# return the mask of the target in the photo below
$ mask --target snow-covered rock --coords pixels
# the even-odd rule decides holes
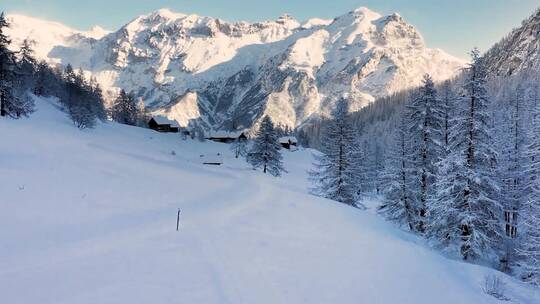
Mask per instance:
[[[38,56],[52,63],[70,63],[91,73],[106,90],[111,98],[122,88],[143,98],[147,106],[155,111],[168,113],[168,117],[186,124],[196,121],[206,126],[229,128],[233,125],[242,128],[251,126],[264,114],[270,115],[277,124],[296,127],[310,118],[328,114],[337,98],[346,94],[354,100],[351,110],[357,110],[379,97],[403,90],[419,84],[423,75],[430,72],[436,80],[444,80],[458,73],[464,63],[440,50],[427,48],[420,33],[397,14],[383,16],[366,8],[360,8],[331,20],[312,19],[302,24],[286,14],[276,20],[254,23],[240,22],[232,23],[213,18],[175,13],[165,9],[138,17],[118,30],[100,37],[105,31],[83,32],[72,30],[58,24],[16,15],[8,16],[14,27],[10,33],[17,41],[29,37],[37,41]]]

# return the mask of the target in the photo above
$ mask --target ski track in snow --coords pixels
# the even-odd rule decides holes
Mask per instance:
[[[1,221],[0,240],[0,303],[67,303],[71,304],[100,303],[402,303],[426,304],[439,303],[499,303],[481,291],[483,277],[494,270],[449,259],[425,247],[423,240],[397,229],[373,214],[376,198],[368,200],[369,212],[358,210],[327,200],[307,195],[306,172],[311,163],[311,151],[285,152],[285,163],[289,173],[277,179],[252,170],[241,160],[234,159],[225,144],[179,140],[179,136],[113,124],[100,124],[96,129],[79,131],[48,101],[38,100],[38,110],[29,120],[0,120],[0,189]],[[499,273],[508,285],[507,295],[516,303],[535,304],[539,298],[538,291]],[[199,155],[218,152],[226,156],[224,166],[210,167],[199,164]],[[177,207],[181,209],[180,232],[175,231]]]

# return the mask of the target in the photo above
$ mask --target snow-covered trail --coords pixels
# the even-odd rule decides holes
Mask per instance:
[[[178,140],[176,136],[113,124],[100,125],[97,129],[81,132],[71,126],[66,117],[48,103],[39,101],[39,111],[28,120],[12,121],[0,120],[0,224],[0,303],[77,303],[421,303],[498,303],[481,292],[483,276],[493,270],[447,259],[426,248],[421,240],[398,230],[371,213],[351,208],[306,194],[306,171],[311,161],[310,151],[286,153],[285,160],[289,173],[278,179],[263,175],[248,168],[244,162],[231,157],[227,145]],[[539,293],[501,274],[508,285],[508,295],[517,303],[538,303]],[[219,167],[209,167],[198,164],[199,154],[219,152],[226,154],[226,165]],[[176,232],[176,208],[181,208],[180,231]]]

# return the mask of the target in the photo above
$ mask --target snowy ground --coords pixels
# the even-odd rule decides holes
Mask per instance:
[[[452,303],[500,303],[482,292],[483,277],[494,270],[447,259],[426,247],[421,240],[400,231],[368,211],[357,210],[306,194],[306,172],[312,159],[308,150],[285,154],[286,166],[290,172],[278,180],[249,169],[243,161],[232,158],[227,145],[179,140],[178,136],[113,124],[102,124],[93,130],[79,131],[51,103],[39,101],[37,112],[28,120],[0,120],[0,303],[70,303],[359,303]],[[501,278],[507,283],[507,295],[513,303],[540,303],[540,292],[501,274]],[[210,167],[199,164],[199,154],[225,152],[225,166]],[[175,231],[177,208],[181,208],[181,230]]]

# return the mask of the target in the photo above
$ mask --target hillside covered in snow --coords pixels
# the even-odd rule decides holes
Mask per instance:
[[[307,194],[306,172],[312,165],[311,151],[284,152],[285,166],[289,172],[280,178],[272,178],[252,169],[242,160],[235,159],[226,144],[181,140],[177,134],[162,134],[150,130],[111,123],[101,123],[94,129],[78,130],[52,99],[37,99],[37,110],[29,119],[0,119],[0,185],[2,197],[0,244],[0,297],[4,303],[237,303],[382,303],[448,304],[537,303],[539,291],[491,269],[448,259],[427,247],[422,239],[397,229],[372,213],[377,201],[365,201],[370,209],[363,211]],[[482,292],[486,274],[495,274],[506,283],[505,294],[512,302],[500,301]],[[224,166],[203,166],[199,155],[224,154]],[[181,209],[180,230],[176,231],[177,208]]]
[[[440,50],[427,48],[421,34],[397,14],[383,16],[366,8],[360,8],[332,20],[312,19],[302,23],[285,14],[277,20],[254,23],[241,22],[233,23],[209,17],[176,13],[164,9],[139,17],[112,33],[97,27],[89,32],[77,31],[56,23],[18,15],[8,16],[13,28],[8,32],[17,46],[26,38],[34,39],[37,56],[52,64],[71,64],[76,68],[80,67],[96,78],[107,91],[111,100],[121,88],[133,92],[144,100],[149,108],[185,125],[196,123],[208,127],[227,129],[250,127],[267,113],[277,124],[294,128],[309,120],[329,113],[337,97],[348,95],[353,102],[351,110],[359,109],[377,98],[418,85],[424,73],[430,73],[438,81],[447,79],[459,72],[464,62]]]

